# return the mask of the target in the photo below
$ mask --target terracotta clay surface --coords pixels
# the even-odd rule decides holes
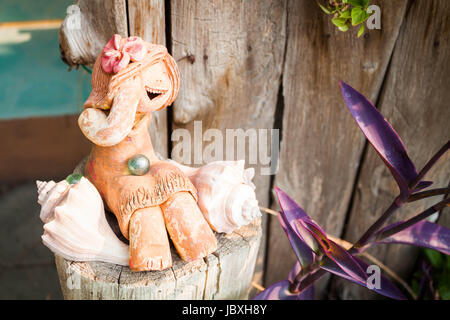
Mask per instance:
[[[159,110],[171,104],[176,97],[179,86],[179,77],[177,65],[165,47],[147,43],[136,37],[123,39],[115,35],[108,43],[97,59],[93,69],[92,80],[93,89],[79,118],[79,126],[86,137],[94,143],[85,170],[85,175],[96,187],[107,205],[117,218],[122,233],[130,242],[130,268],[134,271],[161,270],[171,266],[170,251],[165,228],[164,221],[173,242],[183,260],[189,261],[204,257],[216,250],[217,246],[216,238],[197,205],[197,193],[195,187],[179,168],[168,162],[159,160],[154,152],[148,131],[152,111]],[[138,154],[143,155],[150,160],[150,171],[144,175],[138,176],[130,173],[127,166],[128,160]],[[116,55],[121,60],[129,43],[140,45],[145,49],[145,53],[134,61],[126,59],[119,62],[112,61],[111,55]]]

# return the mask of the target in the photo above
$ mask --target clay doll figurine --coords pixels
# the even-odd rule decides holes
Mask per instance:
[[[179,86],[179,74],[177,66],[165,47],[148,43],[137,37],[122,38],[118,35],[114,35],[97,59],[93,68],[92,77],[93,90],[84,105],[84,109],[79,118],[78,123],[85,136],[94,143],[85,170],[85,175],[99,191],[107,206],[116,215],[122,234],[130,241],[129,264],[132,271],[162,270],[171,267],[172,261],[166,228],[179,255],[186,262],[204,257],[216,250],[217,244],[216,238],[197,205],[197,193],[195,187],[179,168],[166,161],[158,160],[154,152],[148,131],[152,112],[165,108],[175,100]]]

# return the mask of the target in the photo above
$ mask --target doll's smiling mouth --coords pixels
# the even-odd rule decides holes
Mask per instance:
[[[151,88],[146,86],[147,95],[151,101],[161,96],[167,92],[168,91],[167,89],[157,88]]]

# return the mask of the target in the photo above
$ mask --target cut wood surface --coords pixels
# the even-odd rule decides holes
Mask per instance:
[[[166,45],[165,11],[164,0],[128,0],[128,10],[129,32],[129,36],[138,36],[151,43]],[[167,107],[165,109],[152,113],[152,120],[149,129],[152,142],[155,151],[167,159],[168,155],[168,148]]]
[[[216,129],[226,138],[226,129],[273,129],[285,42],[285,33],[286,5],[285,1],[259,0],[207,1],[173,0],[171,4],[170,18],[171,22],[173,55],[178,64],[181,73],[179,97],[174,104],[173,117],[174,129],[187,129],[194,140],[195,136],[194,121],[202,121],[200,125],[204,133],[209,129]],[[254,167],[256,171],[255,181],[257,198],[261,206],[268,206],[271,175],[261,175],[261,167],[269,167],[269,163],[261,164],[260,154],[270,155],[270,136],[255,142],[248,141],[244,156],[237,155],[235,139],[234,156],[232,160],[246,158],[246,166]],[[208,159],[202,159],[202,153],[212,142],[203,141],[203,147],[196,141],[191,141],[193,152],[185,152],[182,156],[177,150],[176,140],[171,154],[174,160],[187,164],[185,156],[192,157],[190,163],[197,165]],[[261,246],[255,281],[261,283],[264,257],[264,246]],[[234,138],[223,140],[223,152],[214,155],[216,160],[225,160],[224,156],[232,158],[229,152],[225,153],[226,143],[232,143]],[[253,156],[258,156],[257,164],[248,163]],[[218,137],[213,135],[209,141],[222,140]],[[265,218],[262,226],[265,231]]]
[[[448,104],[450,97],[449,85],[450,81],[450,34],[442,30],[450,30],[450,1],[414,1],[408,11],[396,45],[378,106],[379,109],[403,139],[409,154],[419,171],[427,162],[450,138],[450,108]],[[369,147],[362,167],[361,176],[357,184],[355,199],[344,238],[353,243],[380,216],[398,194],[398,189],[390,173],[375,151]],[[417,249],[411,246],[397,245],[381,245],[374,248],[370,252],[403,277],[407,276],[414,266]],[[450,175],[450,155],[446,154],[425,178],[436,182],[433,188],[448,186]],[[435,197],[404,206],[394,217],[395,221],[407,219],[440,201],[441,197]],[[374,297],[371,292],[360,287],[346,285],[341,280],[336,291],[341,293],[341,298],[349,299],[356,298],[361,299]]]
[[[246,299],[248,296],[261,237],[261,227],[260,220],[258,219],[249,225],[243,227],[231,234],[216,234],[218,238],[218,247],[217,251],[203,259],[187,263],[183,262],[174,250],[172,252],[173,266],[163,271],[139,272],[133,272],[127,267],[101,262],[76,262],[68,261],[59,256],[55,256],[56,265],[60,279],[61,288],[65,299],[109,300],[122,299],[126,300],[171,299],[203,300],[224,299]]]
[[[304,0],[300,1],[291,0],[288,7],[287,46],[283,77],[284,108],[280,157],[280,168],[275,180],[275,186],[279,187],[289,194],[308,214],[331,234],[338,235],[342,232],[364,143],[364,138],[345,105],[337,81],[343,80],[356,88],[372,100],[376,101],[406,7],[406,1],[382,2],[382,30],[370,30],[363,38],[356,38],[357,29],[345,33],[341,32],[331,23],[330,18],[322,12],[315,1]],[[287,239],[277,219],[272,217],[270,224],[265,284],[267,285],[286,278],[296,259]]]

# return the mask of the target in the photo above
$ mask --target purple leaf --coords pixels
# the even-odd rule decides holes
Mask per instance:
[[[324,259],[320,267],[330,272],[333,272],[327,269],[330,267],[330,262],[332,262],[336,265],[353,280],[358,282],[365,283],[367,278],[366,272],[360,266],[353,256],[344,249],[337,244],[330,240],[329,241],[329,252],[326,254],[329,259]]]
[[[314,300],[315,296],[315,292],[314,285],[311,285],[304,290],[298,295],[297,300]]]
[[[421,267],[423,272],[423,275],[420,282],[417,298],[417,300],[423,300],[428,290],[430,293],[434,300],[435,294],[435,289],[434,291],[433,281],[431,276],[432,266],[425,261],[422,261]]]
[[[287,236],[300,264],[304,266],[305,265],[310,265],[313,261],[313,252],[309,246],[299,237],[289,224],[286,219],[285,215],[280,213],[278,216],[281,225]]]
[[[305,289],[301,292],[298,298],[300,300],[314,300],[315,291],[314,289],[314,285],[312,284]],[[294,266],[290,271],[287,280],[291,282],[293,284],[297,275],[301,270],[301,266],[299,262],[297,261]]]
[[[365,273],[353,259],[353,257],[343,248],[328,239],[325,232],[308,216],[298,204],[279,188],[275,188],[282,211],[280,215],[280,221],[289,238],[292,246],[297,255],[301,265],[306,265],[312,262],[314,256],[312,250],[317,252],[321,251],[333,261],[346,273],[357,281],[364,282],[367,277]],[[307,264],[303,263],[307,260]]]
[[[401,300],[405,300],[406,298],[400,290],[387,278],[381,274],[380,277],[380,287],[381,288],[377,289],[378,288],[370,289],[380,294],[388,297],[394,299]],[[368,270],[369,265],[365,262],[359,258],[355,257],[355,259],[361,267],[364,270]],[[366,286],[366,283],[364,283],[363,286]]]
[[[402,197],[405,199],[411,192],[409,184],[414,181],[418,174],[416,169],[413,163],[408,156],[403,142],[387,120],[383,116],[367,98],[347,84],[343,82],[339,82],[344,99],[353,117],[364,134],[388,167],[399,186]]]
[[[387,278],[381,274],[380,277],[380,288],[376,288],[370,289],[380,294],[388,297],[394,299],[401,300],[405,300],[406,298],[400,290]],[[358,281],[351,277],[340,268],[333,260],[327,259],[326,263],[321,267],[329,272],[334,274],[359,285],[363,286],[367,288],[367,281]],[[369,266],[366,262],[356,257],[352,257],[358,264],[361,269],[366,270]]]
[[[301,264],[304,265],[311,263],[313,261],[314,257],[313,251],[318,248],[317,243],[311,233],[304,227],[303,220],[311,221],[308,215],[304,212],[302,208],[297,205],[286,193],[279,188],[275,187],[276,194],[282,211],[279,215],[279,219],[282,226],[287,235],[292,246]]]
[[[272,285],[254,297],[254,300],[299,300],[299,293],[292,293],[289,291],[289,287],[291,284],[291,282],[287,280],[282,280],[284,281],[277,282]]]
[[[301,270],[301,266],[299,262],[297,260],[294,266],[290,271],[288,276],[288,280],[292,283],[293,283],[297,275]]]
[[[289,291],[289,287],[293,282],[297,273],[299,272],[301,267],[299,263],[297,262],[294,267],[291,271],[287,280],[280,281],[275,283],[254,297],[254,300],[314,300],[314,286],[312,285],[307,288],[301,292],[297,293],[293,293]]]
[[[433,184],[433,182],[431,181],[420,181],[414,189],[413,192],[416,192],[424,189],[427,188]]]
[[[395,243],[408,244],[433,249],[439,251],[450,256],[450,229],[427,221],[421,221],[391,236],[376,242],[377,243]],[[402,222],[398,222],[391,225],[380,231],[381,233]]]

